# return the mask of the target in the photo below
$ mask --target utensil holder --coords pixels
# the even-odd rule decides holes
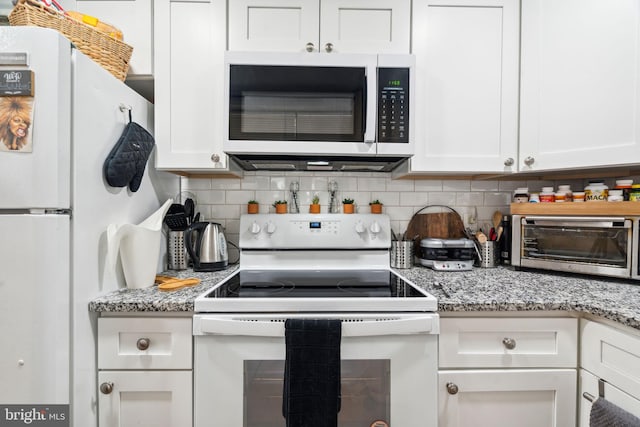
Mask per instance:
[[[480,253],[481,257],[480,262],[480,268],[492,268],[497,266],[498,262],[498,249],[496,241],[487,241],[480,244]]]
[[[414,241],[392,241],[391,248],[391,267],[403,269],[411,268],[413,266],[414,246]]]
[[[168,262],[167,270],[186,270],[188,267],[188,256],[185,244],[185,231],[169,231],[167,242],[168,246],[167,252]]]

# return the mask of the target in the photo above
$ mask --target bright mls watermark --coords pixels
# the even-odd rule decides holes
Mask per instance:
[[[47,427],[69,427],[69,405],[0,405],[0,427],[26,426]]]

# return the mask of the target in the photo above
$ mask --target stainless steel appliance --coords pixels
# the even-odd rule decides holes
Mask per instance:
[[[476,248],[473,241],[465,238],[453,239],[426,238],[420,241],[420,248],[419,261],[421,265],[430,267],[435,270],[444,271],[464,271],[472,269],[476,254]]]
[[[282,399],[285,351],[285,319],[339,319],[342,325],[341,354],[341,370],[342,402],[338,420],[341,427],[372,425],[377,421],[404,427],[435,427],[437,423],[437,335],[439,331],[437,299],[390,269],[391,230],[389,216],[366,214],[298,214],[280,215],[242,215],[240,222],[241,267],[236,273],[196,299],[193,329],[195,344],[194,357],[195,427],[210,425],[213,413],[218,425],[254,427],[285,427]]]
[[[185,233],[185,245],[193,264],[193,271],[215,271],[223,269],[228,266],[228,250],[227,241],[221,224],[213,222],[195,222],[188,227]]]
[[[527,267],[625,278],[640,279],[638,268],[638,230],[640,217],[624,216],[558,216],[514,215],[512,223],[512,264],[517,267]]]
[[[344,170],[388,171],[413,154],[412,102],[414,57],[410,55],[269,53],[261,52],[227,52],[225,58],[226,75],[225,94],[225,115],[228,125],[223,150],[246,170]]]

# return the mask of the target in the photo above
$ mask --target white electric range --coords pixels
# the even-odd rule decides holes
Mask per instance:
[[[254,427],[282,427],[286,425],[282,409],[282,394],[285,351],[285,320],[290,319],[338,319],[342,322],[341,355],[342,408],[338,417],[339,427],[370,425],[382,426],[427,427],[437,425],[437,336],[439,329],[436,298],[390,269],[391,228],[389,216],[372,214],[259,214],[242,216],[240,222],[240,267],[238,271],[196,299],[194,320],[195,352],[194,359],[195,427],[210,425],[212,412],[218,425]]]

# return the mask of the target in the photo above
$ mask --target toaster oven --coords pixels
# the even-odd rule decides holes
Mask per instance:
[[[525,267],[623,278],[640,279],[638,268],[639,216],[550,216],[514,215],[512,234],[512,264],[516,267]]]

